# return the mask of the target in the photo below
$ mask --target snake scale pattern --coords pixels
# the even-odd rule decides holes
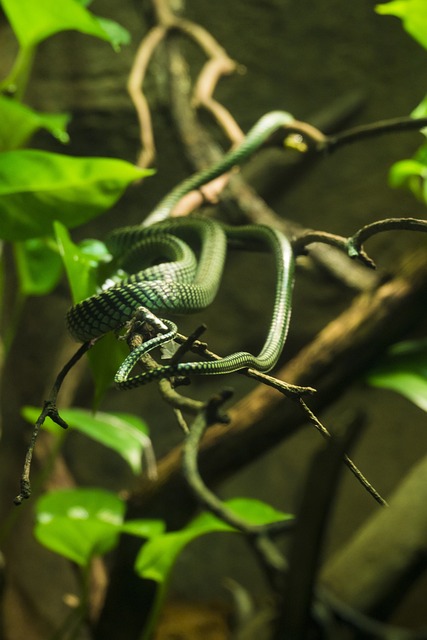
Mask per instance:
[[[84,342],[121,328],[142,306],[154,315],[185,314],[202,310],[213,302],[221,282],[228,247],[238,246],[271,253],[274,257],[276,273],[275,295],[270,327],[262,349],[258,355],[240,351],[214,361],[181,362],[159,366],[134,376],[130,375],[135,364],[143,354],[173,339],[177,331],[176,325],[169,320],[159,320],[157,334],[132,351],[118,370],[114,381],[120,388],[127,389],[161,378],[177,375],[198,374],[212,375],[226,373],[249,367],[266,372],[275,365],[286,341],[291,311],[291,299],[294,280],[294,257],[290,243],[284,234],[267,226],[257,224],[234,227],[195,215],[184,217],[170,217],[173,209],[187,193],[202,186],[247,159],[277,130],[285,130],[292,126],[293,117],[286,112],[274,111],[263,116],[248,133],[240,145],[230,151],[213,167],[190,176],[169,193],[148,216],[141,225],[117,229],[107,239],[106,244],[123,276],[120,281],[72,307],[67,314],[68,328],[73,337]]]

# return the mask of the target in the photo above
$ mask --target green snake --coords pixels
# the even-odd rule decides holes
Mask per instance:
[[[170,217],[172,211],[185,194],[202,186],[245,160],[279,129],[290,129],[294,118],[286,112],[274,111],[263,116],[248,133],[240,145],[225,154],[219,163],[184,180],[163,199],[141,225],[118,229],[107,238],[106,243],[122,276],[120,281],[71,307],[67,315],[68,328],[73,337],[84,342],[101,336],[110,331],[116,331],[132,318],[140,307],[146,308],[150,318],[156,318],[158,314],[191,313],[204,309],[214,300],[221,281],[228,245],[270,252],[274,256],[276,272],[276,289],[270,327],[264,345],[257,356],[247,352],[237,352],[215,361],[181,362],[159,366],[135,376],[130,376],[133,367],[143,354],[173,339],[177,331],[176,325],[169,320],[159,319],[151,323],[157,334],[131,352],[119,369],[115,377],[116,385],[125,390],[156,379],[178,375],[197,374],[209,375],[227,373],[249,367],[266,372],[274,366],[282,351],[288,332],[294,276],[294,258],[290,242],[281,232],[261,224],[233,227],[200,216]]]

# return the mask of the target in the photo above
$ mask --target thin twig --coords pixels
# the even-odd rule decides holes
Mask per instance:
[[[198,470],[197,458],[200,442],[208,426],[217,420],[218,409],[229,398],[229,392],[224,391],[207,402],[206,410],[198,415],[192,425],[184,446],[183,457],[183,471],[185,479],[202,506],[231,527],[246,535],[252,543],[258,554],[262,559],[262,564],[270,579],[276,580],[276,572],[282,573],[287,567],[286,562],[276,546],[269,537],[270,531],[283,533],[292,529],[294,525],[293,520],[284,520],[265,525],[253,525],[230,509],[212,492],[208,488],[203,481]]]
[[[222,75],[232,73],[239,65],[228,56],[225,50],[205,28],[191,21],[177,16],[173,13],[168,4],[162,0],[154,0],[153,4],[157,14],[158,24],[152,28],[139,45],[128,80],[127,89],[138,115],[141,145],[141,150],[136,164],[141,167],[150,166],[155,159],[156,151],[150,110],[148,102],[143,90],[143,86],[149,64],[157,47],[168,35],[172,31],[179,31],[194,41],[209,59],[200,74],[199,81],[195,94],[195,101],[209,109],[225,129],[230,138],[234,140],[244,136],[229,112],[212,97],[214,89]]]
[[[388,504],[385,500],[367,479],[347,454],[344,454],[344,462],[346,465],[356,478],[374,499],[382,506],[388,506]],[[332,437],[331,434],[307,405],[302,398],[299,398],[299,403],[309,419],[311,424],[315,427],[324,438],[328,440]]]
[[[128,92],[134,105],[139,121],[139,128],[141,144],[141,150],[137,161],[137,165],[143,168],[150,166],[155,158],[156,152],[151,116],[148,102],[143,91],[143,85],[148,66],[151,59],[156,48],[165,36],[168,31],[160,25],[153,28],[142,41],[137,51],[129,76],[127,86]]]
[[[98,339],[94,339],[84,343],[73,355],[58,374],[48,397],[44,402],[42,411],[34,426],[29,444],[27,450],[20,482],[21,492],[14,498],[14,504],[18,506],[22,503],[24,499],[28,499],[31,494],[30,474],[33,455],[36,443],[40,430],[46,419],[48,417],[64,429],[68,428],[67,424],[60,416],[57,409],[57,397],[64,379],[72,368],[81,358],[95,343]]]
[[[180,395],[174,388],[170,380],[166,378],[161,378],[158,383],[160,393],[165,402],[173,408],[180,428],[187,434],[188,428],[182,416],[182,412],[186,412],[192,415],[196,415],[205,407],[205,403]],[[126,336],[126,340],[131,350],[140,346],[144,340],[144,336],[140,333],[141,329],[140,324],[131,320],[129,324],[128,332]],[[145,353],[139,360],[140,364],[146,369],[154,369],[159,366],[155,359],[149,353]]]
[[[421,118],[415,119],[411,117],[401,117],[373,123],[352,128],[335,135],[327,137],[321,150],[332,152],[345,145],[381,135],[398,132],[404,132],[412,130],[419,130],[427,126],[427,118]]]
[[[306,253],[306,247],[311,244],[323,244],[337,248],[348,256],[357,259],[364,266],[373,269],[375,268],[375,263],[360,246],[352,252],[350,249],[350,244],[353,240],[339,235],[321,231],[307,230],[297,237],[292,243],[293,249],[296,255],[302,254]]]
[[[233,116],[225,106],[214,99],[213,95],[220,78],[233,72],[238,68],[237,64],[226,55],[209,59],[205,64],[200,73],[195,85],[192,103],[193,107],[198,108],[202,107],[211,113],[217,122],[221,127],[233,145],[241,142],[244,137],[244,133]]]
[[[293,397],[299,397],[306,394],[312,394],[317,391],[311,387],[305,387],[297,385],[292,385],[269,375],[250,368],[237,370],[236,373],[249,377],[263,383],[276,389],[286,396]],[[191,351],[209,360],[221,360],[222,357],[207,348],[207,344],[198,340],[191,340]],[[189,338],[179,333],[175,337],[176,341],[181,344],[189,345]]]
[[[270,375],[251,369],[244,369],[237,372],[243,375],[250,377],[277,390],[286,396],[297,400],[309,419],[310,423],[314,426],[324,438],[330,439],[332,435],[309,408],[302,398],[302,395],[315,393],[315,389],[308,387],[303,387],[295,385],[291,385]],[[386,502],[375,488],[371,484],[350,458],[346,455],[344,461],[348,468],[362,485],[379,504],[386,506]],[[196,341],[192,341],[192,348],[195,352],[210,360],[220,360],[222,357],[207,349],[206,344]],[[188,343],[188,339],[181,334],[177,334],[176,340],[184,344]]]

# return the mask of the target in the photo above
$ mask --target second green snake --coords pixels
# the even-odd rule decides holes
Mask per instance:
[[[198,188],[242,162],[253,153],[278,129],[285,130],[292,125],[293,118],[289,113],[276,111],[265,115],[249,132],[241,144],[225,155],[221,161],[209,169],[191,176],[168,194],[140,226],[118,229],[107,240],[107,244],[118,266],[127,273],[121,281],[72,307],[67,316],[68,327],[72,335],[80,341],[87,341],[119,328],[132,318],[139,307],[143,306],[155,314],[192,313],[203,309],[213,301],[221,281],[228,246],[235,246],[270,252],[275,259],[275,297],[269,332],[259,355],[240,351],[215,361],[182,362],[160,366],[131,378],[129,374],[142,354],[173,338],[177,327],[171,322],[164,319],[159,335],[144,343],[130,354],[116,374],[115,383],[122,388],[130,388],[159,378],[190,373],[210,375],[226,373],[250,367],[266,372],[274,366],[282,351],[288,332],[294,276],[294,257],[289,240],[280,232],[263,225],[252,225],[233,227],[196,216],[169,218],[171,212],[185,194]]]

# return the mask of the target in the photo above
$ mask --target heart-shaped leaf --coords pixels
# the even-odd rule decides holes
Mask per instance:
[[[51,234],[53,221],[58,220],[68,228],[73,228],[84,223],[101,214],[115,203],[129,184],[146,176],[152,174],[152,170],[143,170],[123,160],[107,158],[80,158],[34,150],[15,150],[0,153],[0,238],[13,241],[42,236]]]
[[[149,471],[153,473],[154,457],[146,423],[136,416],[124,413],[108,413],[98,412],[94,414],[86,410],[74,408],[61,410],[60,415],[70,427],[82,433],[96,441],[113,450],[123,458],[136,475],[142,472],[142,461],[145,457]],[[40,409],[33,407],[24,407],[22,413],[25,419],[34,425],[40,413]]]
[[[37,502],[35,535],[40,544],[82,566],[87,566],[94,555],[101,555],[113,549],[121,532],[125,532],[145,538],[157,535],[164,530],[163,522],[156,520],[139,520],[124,522],[125,506],[124,502],[114,494],[100,489],[76,489],[52,492],[41,497]]]

